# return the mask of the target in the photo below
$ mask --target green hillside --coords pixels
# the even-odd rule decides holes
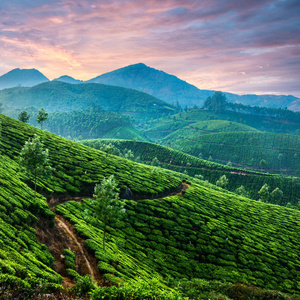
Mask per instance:
[[[21,181],[21,177],[18,173],[18,164],[6,156],[1,156],[0,161],[0,241],[0,285],[9,286],[13,288],[30,288],[34,289],[37,285],[43,285],[45,289],[56,289],[62,281],[61,276],[52,270],[54,259],[45,245],[39,243],[36,237],[36,231],[33,227],[37,222],[40,217],[47,217],[53,219],[54,215],[49,209],[44,197],[38,196],[37,201],[34,200],[34,191]]]
[[[130,126],[126,127],[117,127],[111,130],[104,135],[103,134],[103,138],[122,139],[134,140],[143,141],[147,141],[147,138],[137,129]]]
[[[32,106],[39,108],[44,107],[46,111],[51,112],[59,111],[64,112],[85,109],[93,105],[100,106],[106,110],[130,115],[135,119],[141,119],[156,118],[175,113],[177,108],[165,102],[147,94],[133,90],[119,87],[100,84],[72,84],[56,81],[52,81],[29,88],[20,87],[2,90],[0,92],[0,103],[2,103],[5,109],[4,113],[7,114],[17,108],[23,109]]]
[[[198,136],[204,134],[208,134],[222,132],[234,132],[255,131],[259,131],[252,127],[239,123],[229,121],[221,120],[213,120],[211,121],[202,121],[194,123],[189,124],[189,125],[177,130],[170,134],[165,137],[165,140],[175,141],[179,139],[187,139],[191,137]]]
[[[217,162],[226,163],[230,162],[237,166],[244,168],[249,168],[266,170],[271,172],[284,173],[292,175],[300,175],[300,136],[279,134],[254,132],[230,132],[218,133],[206,135],[202,135],[198,133],[184,135],[178,131],[178,134],[172,134],[167,137],[164,142],[171,141],[172,147],[176,149],[198,157],[200,152],[205,159],[211,158]]]
[[[99,271],[108,284],[119,283],[119,287],[105,288],[96,288],[93,292],[93,299],[117,299],[112,297],[102,297],[103,293],[110,290],[114,294],[138,287],[140,293],[147,288],[148,296],[131,296],[126,299],[150,299],[159,294],[155,299],[183,299],[182,289],[177,288],[173,290],[167,287],[171,277],[179,279],[186,278],[190,280],[196,277],[202,278],[199,282],[213,287],[207,280],[219,280],[222,287],[228,282],[220,299],[228,299],[229,291],[236,287],[231,283],[240,282],[291,293],[300,293],[299,230],[300,215],[298,211],[275,205],[260,202],[210,189],[191,182],[191,186],[180,179],[175,173],[171,174],[159,169],[129,161],[64,139],[7,117],[0,115],[2,125],[1,148],[1,208],[0,223],[3,227],[5,242],[0,243],[1,264],[0,273],[0,283],[13,282],[10,286],[14,288],[21,279],[23,286],[33,288],[39,283],[46,288],[46,283],[61,283],[61,277],[49,268],[53,263],[53,259],[44,246],[35,240],[35,232],[28,225],[37,224],[37,230],[41,229],[38,221],[39,217],[53,219],[53,215],[46,206],[45,198],[38,196],[39,215],[36,211],[37,204],[33,202],[33,191],[20,181],[24,180],[31,186],[30,181],[18,172],[17,159],[22,146],[33,134],[38,134],[49,151],[50,164],[56,169],[52,176],[38,181],[38,192],[43,194],[52,204],[63,203],[55,207],[55,212],[70,220],[78,234],[85,239],[85,246],[97,259]],[[102,238],[103,234],[101,221],[96,218],[86,218],[86,211],[94,211],[91,200],[80,198],[75,201],[70,199],[75,196],[92,196],[94,184],[113,173],[123,193],[127,185],[132,190],[134,200],[126,200],[126,211],[124,219],[116,225],[108,226],[107,249],[104,253],[102,247]],[[186,299],[195,299],[203,294],[199,294]],[[31,260],[31,262],[24,261],[23,256]],[[209,294],[216,298],[218,294]],[[97,284],[103,285],[103,280]]]
[[[279,110],[271,110],[274,115],[272,118],[266,111],[266,116],[255,114],[255,108],[245,106],[245,109],[250,109],[250,113],[244,113],[232,111],[228,111],[216,112],[197,108],[161,119],[155,120],[148,122],[144,129],[147,136],[153,140],[159,140],[166,137],[167,135],[194,123],[202,121],[223,120],[238,123],[249,126],[258,130],[267,132],[280,133],[297,134],[300,129],[300,123],[299,112],[297,113]],[[258,112],[264,108],[258,108]],[[283,113],[283,117],[279,116]]]
[[[81,141],[82,144],[98,149],[103,144],[112,144],[115,148],[114,153],[120,155],[119,153],[124,154],[127,150],[131,150],[134,155],[132,159],[140,161],[147,164],[157,165],[167,169],[173,170],[191,176],[203,176],[203,180],[207,180],[211,183],[215,184],[220,177],[225,174],[229,181],[227,189],[233,192],[243,184],[250,198],[257,200],[260,198],[258,192],[265,183],[269,185],[271,191],[278,187],[283,193],[283,198],[278,204],[285,206],[289,204],[296,206],[300,200],[300,181],[298,177],[294,177],[262,173],[228,166],[201,159],[174,149],[156,144],[144,142],[113,140],[108,139],[106,140],[97,139],[95,140],[87,140]],[[152,161],[154,157],[158,160],[156,162]],[[193,143],[196,147],[198,143]],[[272,198],[268,200],[272,203]]]

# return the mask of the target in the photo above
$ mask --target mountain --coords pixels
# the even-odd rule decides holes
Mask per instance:
[[[49,79],[45,77],[42,73],[35,69],[21,69],[17,68],[5,74],[0,77],[0,89],[10,88],[18,86],[32,87],[41,83],[49,81]]]
[[[173,75],[170,75],[164,72],[149,67],[142,63],[132,65],[101,75],[86,82],[109,84],[135,89],[152,95],[169,103],[176,104],[177,102],[182,106],[202,105],[206,98],[212,95],[214,91],[200,90],[194,86],[180,79]]]
[[[59,81],[68,83],[73,84],[83,83],[83,81],[81,80],[74,79],[73,77],[66,75],[64,75],[60,77],[53,80],[54,81]]]
[[[208,96],[212,96],[215,91],[211,90],[202,90],[174,76],[147,66],[142,63],[138,63],[101,75],[86,82],[108,84],[130,88],[145,92],[169,103],[174,104],[178,102],[182,107],[188,106],[189,107],[196,105],[201,106]],[[253,106],[255,105],[260,106],[280,108],[286,108],[296,111],[300,111],[300,99],[293,96],[275,95],[242,95],[242,96],[230,93],[225,93],[229,102],[240,103]]]
[[[185,182],[178,173],[140,164],[72,142],[4,116],[0,115],[2,127],[0,165],[0,199],[1,203],[0,220],[0,281],[8,298],[24,299],[35,295],[48,294],[61,289],[61,283],[73,284],[73,292],[83,296],[89,292],[93,299],[233,299],[253,299],[253,293],[261,292],[257,299],[292,299],[278,292],[264,290],[271,289],[292,294],[299,294],[300,264],[298,257],[300,244],[299,233],[300,211],[238,196],[227,191],[215,190],[191,180]],[[97,208],[89,198],[93,195],[94,185],[113,174],[123,196],[128,186],[132,192],[132,200],[125,200],[124,218],[119,223],[109,223],[106,227],[106,248],[101,247],[104,234],[103,223],[96,213]],[[36,201],[30,178],[18,171],[18,159],[21,148],[35,134],[39,135],[49,153],[49,164],[55,168],[51,177],[39,177]],[[98,288],[84,275],[92,275],[98,282]],[[9,293],[23,291],[23,297],[12,297]],[[89,267],[82,268],[82,261],[86,261]],[[73,256],[73,266],[69,258]],[[61,296],[53,299],[68,298]]]
[[[132,89],[128,89],[120,87],[93,83],[87,84],[73,84],[57,81],[50,81],[30,88],[18,87],[20,88],[7,89],[0,91],[0,100],[7,112],[19,108],[25,109],[30,106],[38,108],[44,107],[47,112],[53,112],[57,111],[64,112],[88,108],[93,105],[100,106],[103,109],[129,115],[137,119],[145,119],[157,117],[175,113],[178,110],[173,106],[161,100],[149,95]]]

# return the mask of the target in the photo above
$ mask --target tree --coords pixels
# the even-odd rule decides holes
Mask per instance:
[[[222,175],[216,183],[216,185],[221,187],[221,188],[225,189],[228,183],[228,179],[227,179],[226,175],[223,175],[223,177]]]
[[[278,187],[276,188],[270,193],[270,197],[273,204],[279,204],[281,200],[283,197],[283,193]]]
[[[259,197],[259,201],[263,202],[267,202],[269,198],[269,186],[266,184],[264,184],[258,193],[260,198]]]
[[[103,223],[103,250],[105,250],[105,242],[106,228],[107,224],[117,223],[122,217],[125,212],[124,206],[126,201],[120,199],[119,194],[119,189],[117,188],[117,184],[114,178],[114,175],[111,175],[108,179],[104,177],[101,183],[96,185],[94,189],[94,196],[93,194],[94,199],[91,203],[94,205],[96,217],[98,217]]]
[[[28,123],[29,119],[30,119],[30,115],[24,110],[23,111],[19,113],[18,118],[21,122]]]
[[[242,196],[247,197],[248,197],[248,194],[244,186],[242,184],[240,187],[235,190],[235,193]]]
[[[224,111],[227,103],[226,95],[219,91],[216,91],[212,97],[208,97],[205,101],[202,107],[202,109],[211,110],[217,112],[219,112]]]
[[[43,150],[43,145],[41,141],[39,136],[34,135],[34,137],[26,142],[20,153],[19,160],[20,165],[25,171],[29,176],[33,178],[34,182],[35,200],[36,198],[36,192],[37,180],[39,176],[43,176],[47,174],[54,169],[49,166],[48,158],[49,152],[48,154],[48,149]]]
[[[48,113],[46,113],[44,108],[41,108],[38,113],[37,116],[36,120],[41,126],[41,128],[42,130],[43,122],[47,120],[48,116]]]
[[[263,159],[262,159],[259,164],[261,165],[259,166],[263,169],[265,169],[267,165],[267,162]]]

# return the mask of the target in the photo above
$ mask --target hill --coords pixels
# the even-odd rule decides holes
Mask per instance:
[[[84,245],[96,258],[100,274],[111,284],[118,283],[118,287],[97,288],[91,287],[94,299],[101,299],[104,292],[116,294],[123,291],[123,295],[136,289],[135,298],[140,293],[149,293],[159,299],[183,299],[184,294],[180,294],[180,290],[168,287],[167,278],[173,277],[179,279],[200,277],[199,286],[214,287],[207,280],[228,281],[224,294],[239,288],[230,282],[241,282],[292,293],[300,293],[299,274],[300,263],[298,259],[300,215],[299,211],[255,201],[235,195],[209,189],[194,182],[184,183],[175,173],[170,174],[158,169],[133,162],[72,142],[9,118],[0,115],[2,126],[1,146],[3,151],[1,169],[1,199],[7,200],[2,205],[2,212],[8,209],[10,199],[18,205],[21,196],[26,198],[29,203],[23,205],[29,207],[33,197],[33,191],[21,183],[22,176],[15,176],[17,158],[21,148],[27,140],[35,134],[39,135],[50,154],[50,164],[56,167],[52,178],[45,178],[38,181],[38,191],[46,196],[49,204],[55,208],[55,223],[60,225],[59,220],[69,229],[67,219],[74,225],[72,235],[66,234],[54,240],[51,234],[57,226],[51,229],[45,219],[54,218],[51,212],[37,222],[38,238],[46,243],[53,255],[56,245],[61,241],[70,241],[78,232],[85,241]],[[27,250],[26,245],[32,243],[33,236],[24,236],[25,228],[12,223],[16,230],[7,235],[5,230],[6,243],[0,243],[0,250],[8,253],[13,246],[17,254],[3,262],[0,272],[2,284],[10,280],[15,283],[20,282],[28,288],[32,289],[38,284],[44,289],[46,282],[61,283],[61,278],[55,271],[51,275],[46,266],[42,275],[27,262],[22,262],[22,272],[16,272],[16,258],[25,255],[32,261],[36,261],[42,266],[46,250],[41,253],[37,249],[47,249],[38,242]],[[101,221],[96,218],[86,218],[86,210],[91,212],[95,209],[90,200],[84,197],[91,197],[94,185],[105,177],[114,174],[123,193],[126,185],[132,189],[134,200],[126,200],[126,213],[124,219],[116,225],[107,226],[108,233],[106,252],[102,248],[103,229]],[[47,211],[44,197],[38,195],[41,211]],[[4,226],[8,226],[4,218],[16,213],[17,209],[13,207],[10,213],[1,215]],[[49,257],[48,266],[54,259]],[[5,175],[8,168],[13,170]],[[23,191],[29,191],[26,197]],[[203,294],[197,294],[193,299]],[[77,272],[68,270],[73,274]]]
[[[130,158],[133,160],[152,165],[179,172],[187,176],[191,176],[215,184],[218,179],[225,174],[229,182],[227,188],[230,191],[234,192],[243,184],[247,195],[252,199],[258,200],[259,196],[258,192],[265,183],[269,185],[270,192],[277,188],[283,191],[283,197],[280,201],[275,203],[285,206],[290,205],[297,206],[300,199],[300,182],[296,177],[282,176],[251,171],[231,166],[227,166],[193,156],[174,149],[153,143],[124,140],[100,139],[94,140],[84,140],[80,142],[86,145],[100,150],[103,144],[110,144],[114,146],[113,153],[117,155]],[[270,204],[275,202],[270,198]],[[197,147],[197,143],[193,144]],[[201,183],[206,185],[206,182]]]
[[[178,121],[171,122],[174,124],[168,123],[162,123],[162,125],[158,125],[145,131],[145,135],[151,140],[155,140],[163,138],[167,139],[174,140],[178,139],[182,137],[186,138],[198,134],[208,134],[220,132],[245,131],[258,131],[254,128],[240,123],[223,120],[217,120],[201,121],[193,123],[189,123],[191,122],[182,120],[182,122]]]
[[[210,110],[205,110],[198,108],[196,108],[170,116],[148,122],[146,126],[142,127],[146,135],[152,140],[160,140],[164,138],[169,134],[173,133],[177,130],[198,122],[202,121],[223,120],[237,123],[251,127],[261,131],[276,133],[299,134],[300,124],[299,112],[295,112],[283,110],[276,110],[272,109],[272,115],[267,113],[262,115],[256,114],[251,111],[255,108],[251,108],[250,112],[245,111],[244,113],[240,112],[225,110],[226,111],[217,112]],[[257,108],[258,112],[261,108]]]
[[[83,81],[82,80],[74,79],[74,78],[67,75],[63,75],[63,76],[58,77],[60,78],[53,79],[53,81],[59,81],[68,83],[72,84],[76,84],[83,83]]]
[[[255,132],[224,132],[204,135],[198,132],[188,134],[183,130],[178,130],[177,132],[166,137],[164,143],[171,142],[173,148],[198,157],[200,153],[203,158],[207,159],[210,157],[217,162],[226,163],[230,162],[237,166],[244,168],[261,169],[278,173],[282,172],[287,174],[300,176],[300,136]]]
[[[202,90],[174,76],[147,66],[142,63],[138,63],[103,74],[86,82],[109,84],[129,88],[130,88],[142,91],[165,101],[174,105],[178,102],[183,107],[187,106],[191,107],[195,105],[202,106],[207,97],[212,96],[215,91],[211,90]],[[300,99],[293,96],[275,95],[238,95],[230,93],[225,93],[228,101],[235,103],[242,103],[246,105],[255,105],[267,107],[284,108],[286,107],[292,110],[299,111],[300,109]]]
[[[98,84],[79,84],[75,85],[57,81],[52,81],[29,88],[17,88],[4,90],[0,91],[0,103],[2,102],[6,112],[19,108],[23,109],[32,106],[39,108],[44,107],[47,112],[54,112],[58,111],[63,112],[88,108],[93,105],[100,106],[104,109],[129,115],[137,119],[146,119],[166,115],[176,112],[176,108],[173,106],[151,96],[137,91],[114,86]]]
[[[44,82],[48,82],[50,80],[49,79],[45,77],[42,73],[35,69],[21,69],[17,68],[17,69],[12,70],[5,74],[1,76],[0,77],[0,89],[13,88],[13,87],[22,86],[29,87],[37,85]]]

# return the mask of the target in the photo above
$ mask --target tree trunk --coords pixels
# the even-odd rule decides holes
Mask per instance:
[[[106,228],[106,223],[104,226],[103,242],[103,250],[105,250],[105,242]]]
[[[37,175],[37,171],[35,168],[35,201],[36,199],[36,187]]]

